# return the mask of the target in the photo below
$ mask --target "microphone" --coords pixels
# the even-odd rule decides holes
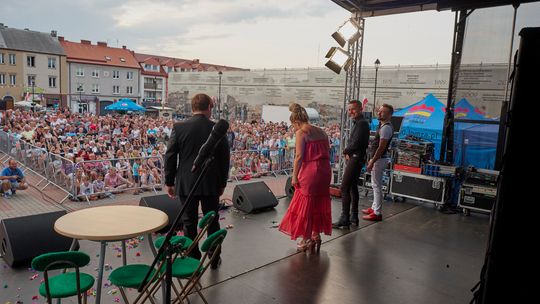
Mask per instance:
[[[220,119],[214,126],[207,140],[201,147],[192,167],[191,172],[195,172],[208,157],[213,153],[221,139],[224,137],[229,128],[229,124],[225,119]]]

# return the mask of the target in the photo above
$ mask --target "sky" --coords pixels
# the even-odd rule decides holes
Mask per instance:
[[[350,16],[349,12],[329,0],[122,0],[58,0],[36,1],[2,0],[0,22],[10,27],[48,32],[55,30],[69,41],[91,40],[94,45],[98,41],[106,41],[112,47],[124,45],[137,52],[188,59],[198,59],[202,62],[255,69],[322,67],[325,62],[324,56],[329,48],[338,44],[330,36]],[[363,65],[370,66],[378,57],[382,65],[417,65],[448,64],[450,59],[454,14],[448,11],[439,12],[431,11],[390,16],[367,18],[364,42]]]

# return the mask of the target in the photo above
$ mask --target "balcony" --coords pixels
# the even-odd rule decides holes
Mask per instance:
[[[163,89],[163,85],[162,84],[158,84],[154,85],[153,83],[144,83],[144,89],[147,90],[161,90]]]
[[[151,99],[153,98],[145,98],[141,103],[142,106],[146,108],[149,107],[153,106],[160,107],[162,106],[161,102],[153,100]]]

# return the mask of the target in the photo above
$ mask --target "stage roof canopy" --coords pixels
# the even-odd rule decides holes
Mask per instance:
[[[455,10],[481,8],[508,5],[518,3],[535,2],[535,0],[516,1],[502,0],[430,0],[333,0],[332,1],[351,12],[356,10],[361,12],[361,17],[368,17],[388,15],[422,11],[431,10]]]

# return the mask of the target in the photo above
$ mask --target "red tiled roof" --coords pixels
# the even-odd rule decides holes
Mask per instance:
[[[164,72],[147,71],[143,70],[145,69],[141,70],[141,72],[142,75],[153,76],[158,76],[167,78],[168,76],[168,74]]]
[[[219,65],[204,63],[196,63],[192,60],[162,56],[153,55],[137,53],[135,55],[141,63],[145,58],[151,57],[155,58],[161,62],[161,65],[166,65],[164,66],[170,67],[174,66],[175,67],[186,68],[191,69],[194,64],[198,64],[198,70],[201,71],[207,70],[206,69],[211,66],[217,70],[226,71],[246,71],[250,69],[248,69]]]
[[[140,69],[138,62],[129,49],[108,47],[108,46],[71,42],[65,40],[60,42],[67,56],[67,61],[72,62],[102,65],[123,67]],[[121,58],[124,58],[125,62],[121,61]],[[108,61],[106,57],[111,58]]]

